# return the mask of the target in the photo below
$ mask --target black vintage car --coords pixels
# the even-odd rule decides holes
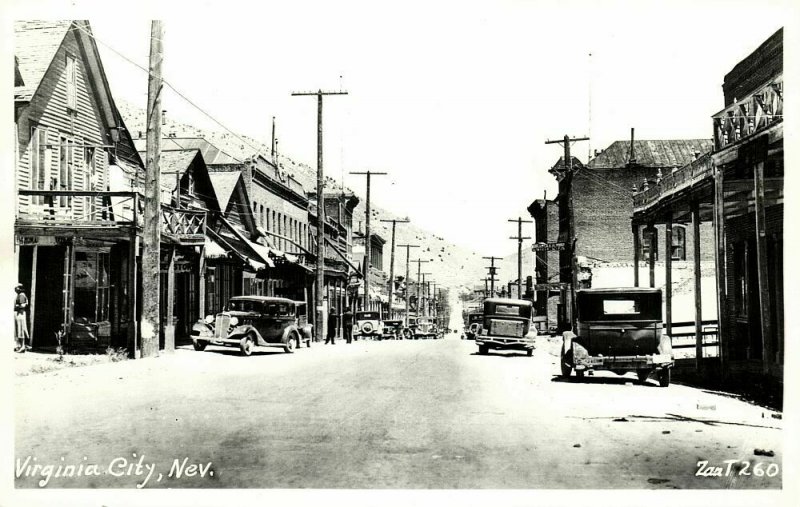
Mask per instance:
[[[533,313],[532,302],[525,300],[502,298],[489,298],[484,301],[482,325],[475,338],[476,343],[479,348],[479,354],[487,354],[489,349],[510,350],[522,350],[531,357],[535,347],[536,329],[530,324]]]
[[[307,322],[305,303],[283,298],[260,296],[238,296],[230,299],[225,309],[214,317],[210,315],[194,324],[191,334],[195,350],[202,351],[208,344],[239,347],[243,355],[250,356],[255,346],[283,348],[286,353],[291,352],[303,342],[310,348],[313,334],[312,325]]]
[[[670,370],[674,363],[670,337],[662,332],[662,294],[660,289],[650,288],[604,288],[579,290],[576,294],[577,315],[574,332],[564,332],[561,354],[561,371],[563,376],[568,377],[573,369],[578,377],[582,377],[586,371],[599,370],[609,370],[621,375],[629,371],[635,371],[643,383],[651,373],[656,372],[661,386],[666,387],[670,382]]]
[[[383,320],[383,335],[384,339],[402,339],[403,321],[401,320]]]
[[[464,332],[464,337],[469,340],[474,340],[479,333],[482,327],[483,317],[483,313],[479,312],[472,312],[467,317],[467,326]]]

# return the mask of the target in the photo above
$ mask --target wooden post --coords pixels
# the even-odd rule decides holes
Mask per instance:
[[[712,169],[714,176],[714,212],[715,256],[717,300],[718,334],[721,380],[725,381],[727,375],[726,368],[729,355],[727,330],[726,281],[725,232],[724,201],[724,169],[715,165]]]
[[[137,297],[138,281],[137,252],[137,237],[136,228],[134,227],[131,232],[129,240],[128,283],[128,329],[127,346],[130,357],[139,358],[141,352],[139,346],[137,308],[138,304]]]
[[[160,194],[160,171],[159,167],[161,126],[161,93],[162,87],[161,66],[163,58],[162,46],[163,34],[163,23],[153,19],[151,27],[150,56],[150,67],[148,85],[145,196],[145,208],[143,228],[142,275],[143,287],[141,334],[141,357],[157,356],[159,348],[160,310],[160,216],[161,211]]]
[[[206,293],[206,259],[205,257],[206,249],[204,244],[200,251],[198,271],[199,271],[198,290],[198,315],[200,319],[204,319],[206,309],[205,305]]]
[[[756,242],[758,273],[759,298],[763,356],[763,374],[769,374],[771,369],[771,363],[776,360],[773,356],[772,343],[773,332],[771,318],[770,297],[770,291],[768,273],[767,245],[765,215],[764,158],[760,158],[755,162],[754,170],[755,208],[756,230]]]
[[[654,288],[655,286],[655,263],[657,243],[656,240],[656,230],[655,226],[652,222],[647,225],[648,234],[649,256],[648,262],[649,274],[649,287]]]
[[[672,336],[672,246],[673,222],[672,212],[668,211],[666,217],[665,244],[664,254],[665,264],[665,300],[666,322],[666,335]]]
[[[175,345],[175,328],[173,320],[174,314],[175,288],[175,246],[171,247],[168,254],[167,277],[167,296],[166,303],[167,307],[164,312],[165,316],[164,331],[164,351],[169,352],[174,351]]]
[[[29,316],[30,321],[29,332],[29,338],[30,346],[33,348],[35,324],[35,308],[36,292],[37,274],[38,252],[38,245],[33,245],[32,262],[32,273],[30,293]]]
[[[640,251],[640,228],[638,223],[634,222],[632,225],[634,240],[633,246],[634,250],[634,255],[633,259],[634,265],[634,287],[639,287],[639,273]]]
[[[702,322],[701,272],[700,253],[700,226],[699,203],[695,201],[691,203],[691,210],[693,230],[693,240],[694,282],[695,308],[695,331],[696,345],[695,349],[696,357],[696,369],[699,373],[702,369],[703,347]]]

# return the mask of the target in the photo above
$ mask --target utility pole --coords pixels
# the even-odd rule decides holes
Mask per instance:
[[[420,283],[422,278],[421,264],[426,262],[430,262],[430,261],[419,259],[412,261],[418,263],[418,277],[416,281],[417,310],[417,317],[419,317],[421,308],[420,306],[421,298],[421,293],[420,291],[421,287]]]
[[[433,286],[432,309],[432,316],[434,316],[434,318],[438,319],[437,297],[436,288],[437,283],[434,281],[432,281]]]
[[[141,357],[153,357],[158,355],[159,346],[160,320],[160,173],[159,165],[160,159],[161,118],[162,112],[161,106],[163,47],[163,21],[153,20],[151,24],[148,88],[148,97],[146,137],[145,200],[143,230],[142,269],[142,311],[140,328],[141,332]],[[140,351],[134,350],[134,358]]]
[[[427,308],[429,301],[428,289],[429,285],[426,285],[425,276],[433,274],[429,272],[421,273],[422,279],[422,295],[420,301],[424,301],[424,304],[421,305],[422,309],[422,315],[427,317]]]
[[[566,185],[568,198],[568,249],[570,255],[571,289],[571,320],[574,320],[575,313],[576,309],[575,304],[575,292],[577,285],[577,266],[576,251],[575,222],[572,184],[574,176],[570,148],[572,143],[580,141],[588,141],[590,137],[571,138],[566,134],[562,140],[547,140],[544,144],[561,144],[564,148],[564,157]]]
[[[390,316],[392,313],[392,309],[394,293],[394,273],[395,251],[395,239],[396,223],[410,223],[407,218],[403,220],[398,220],[394,219],[390,220],[379,220],[382,222],[392,222],[391,248],[390,261],[389,290],[389,298]]]
[[[403,244],[398,246],[406,248],[406,257],[405,292],[405,325],[404,327],[408,328],[409,302],[409,296],[410,284],[409,280],[410,274],[410,248],[415,248],[420,246],[418,245]]]
[[[489,279],[491,283],[490,292],[491,290],[491,297],[494,297],[494,288],[495,276],[497,268],[495,266],[495,260],[499,260],[502,258],[491,256],[489,257],[483,257],[483,259],[489,259],[491,262],[491,266],[485,268],[489,269]]]
[[[385,175],[388,173],[382,172],[373,172],[369,170],[365,172],[350,172],[351,175],[366,175],[367,188],[366,193],[366,215],[365,248],[364,273],[364,278],[365,310],[369,311],[369,274],[369,270],[371,262],[371,231],[370,226],[371,210],[370,203],[371,181],[371,176],[376,175]]]
[[[524,239],[532,239],[529,237],[522,237],[522,223],[532,223],[532,221],[524,220],[520,217],[517,219],[509,219],[508,222],[518,222],[518,234],[514,237],[510,237],[510,239],[518,239],[518,278],[517,282],[518,290],[518,298],[522,300],[522,243]]]
[[[325,226],[324,189],[323,156],[323,124],[322,120],[323,104],[323,95],[348,95],[347,91],[325,91],[319,90],[315,92],[292,92],[291,96],[316,96],[318,108],[317,121],[317,206],[318,228],[317,239],[318,247],[317,251],[315,299],[316,319],[314,326],[316,330],[318,341],[324,328],[325,318],[323,311],[324,271],[325,241]]]

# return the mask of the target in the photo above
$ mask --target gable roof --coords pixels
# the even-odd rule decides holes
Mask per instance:
[[[161,152],[159,164],[159,170],[162,176],[159,178],[161,189],[170,192],[174,192],[176,185],[176,181],[175,174],[179,174],[182,176],[192,163],[199,152],[196,150],[186,150],[182,151]]]
[[[162,137],[161,142],[161,148],[162,152],[188,150],[199,150],[202,154],[204,160],[207,165],[231,165],[240,164],[242,161],[227,154],[203,138],[195,137]],[[146,139],[137,139],[134,142],[140,152],[146,150]]]
[[[208,174],[210,178],[220,206],[220,208],[223,212],[227,210],[230,199],[241,177],[241,171],[226,171],[224,172],[212,172]]]
[[[54,21],[14,21],[14,30],[15,56],[21,78],[24,83],[22,86],[15,86],[15,100],[29,101],[36,91],[72,24],[72,20],[56,20]]]
[[[656,168],[681,167],[691,162],[696,152],[703,154],[713,149],[713,141],[709,139],[690,139],[688,140],[634,140],[634,153],[636,161],[636,166]],[[631,141],[614,141],[610,146],[600,153],[585,166],[591,169],[607,169],[624,168],[628,166]]]

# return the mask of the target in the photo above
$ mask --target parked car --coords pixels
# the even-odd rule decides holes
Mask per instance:
[[[383,338],[383,324],[379,312],[371,311],[361,311],[355,313],[353,333],[356,338]]]
[[[531,324],[531,318],[533,313],[532,302],[525,300],[498,298],[489,298],[484,301],[483,318],[483,323],[475,339],[479,349],[479,354],[486,354],[491,349],[508,350],[523,350],[531,357],[537,332]]]
[[[210,315],[194,324],[191,332],[191,336],[195,350],[202,351],[208,344],[239,347],[243,355],[250,356],[255,347],[274,347],[283,348],[285,352],[290,353],[304,342],[310,348],[313,336],[313,327],[307,322],[306,303],[283,298],[259,296],[238,296],[230,299],[224,310],[214,317]]]
[[[424,317],[417,317],[414,329],[414,339],[422,338],[425,339],[432,338],[436,338],[438,333],[436,324],[434,318]]]
[[[474,340],[480,332],[482,325],[483,314],[479,312],[469,313],[468,318],[468,325],[464,333],[466,339],[470,340]]]
[[[564,332],[561,354],[561,372],[564,377],[569,377],[573,368],[579,378],[587,371],[598,370],[609,370],[621,375],[629,371],[635,371],[640,381],[644,382],[651,373],[656,372],[661,387],[669,386],[671,368],[674,362],[670,337],[662,332],[662,294],[659,288],[606,288],[578,290],[576,294],[577,317],[574,328],[576,332]]]
[[[403,322],[402,320],[383,320],[383,335],[384,339],[402,339]]]

